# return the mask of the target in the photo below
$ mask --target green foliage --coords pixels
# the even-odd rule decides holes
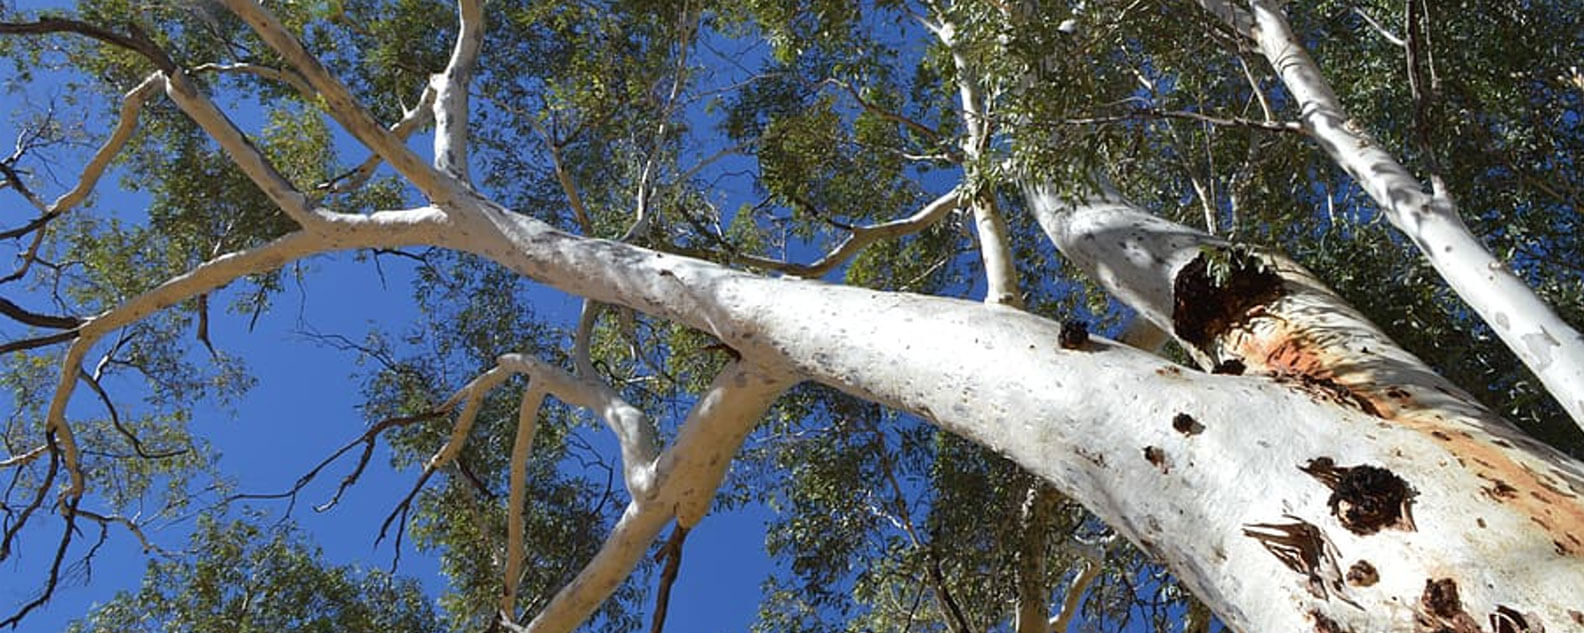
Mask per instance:
[[[187,553],[150,560],[140,590],[120,593],[68,627],[72,633],[100,633],[234,631],[302,631],[307,632],[386,631],[394,633],[424,633],[444,630],[416,581],[351,566],[331,565],[290,523],[264,529],[249,521],[223,519],[206,515],[197,522]]]
[[[648,199],[648,223],[632,242],[738,266],[744,255],[812,262],[862,227],[907,217],[940,192],[960,184],[1003,210],[1027,309],[1048,318],[1083,317],[1105,332],[1126,313],[1058,256],[1024,207],[1015,177],[1047,178],[1067,195],[1091,193],[1102,175],[1141,206],[1243,243],[1286,253],[1312,269],[1403,345],[1541,438],[1580,454],[1584,441],[1526,371],[1381,219],[1361,191],[1304,136],[1226,121],[1294,120],[1293,104],[1260,57],[1191,2],[925,3],[765,0],[723,4],[646,0],[551,3],[502,0],[487,3],[487,38],[472,87],[472,164],[480,193],[572,232],[614,239],[631,231],[640,192]],[[762,503],[776,512],[766,545],[776,562],[755,629],[769,631],[948,630],[943,595],[952,594],[973,630],[1002,629],[1011,613],[1016,544],[1029,537],[1048,541],[1052,598],[1074,571],[1073,535],[1104,539],[1107,531],[1078,508],[1062,505],[1046,534],[1023,535],[1017,517],[1031,480],[1003,459],[926,424],[822,387],[800,386],[780,400],[755,436],[720,505]],[[1580,167],[1584,158],[1584,13],[1574,2],[1438,2],[1415,33],[1435,52],[1429,101],[1416,105],[1401,51],[1360,16],[1366,12],[1405,38],[1400,2],[1288,2],[1293,23],[1358,121],[1419,174],[1442,174],[1471,228],[1577,327],[1584,327]],[[435,475],[402,524],[422,549],[438,555],[449,584],[433,615],[410,584],[323,564],[295,531],[203,520],[193,545],[215,557],[155,561],[142,591],[117,597],[76,630],[213,630],[222,610],[240,608],[254,629],[484,629],[497,602],[518,381],[489,395],[456,467]],[[59,314],[94,315],[222,253],[260,246],[295,228],[204,134],[162,98],[148,105],[116,172],[146,207],[80,209],[51,225],[23,294]],[[240,360],[204,349],[196,336],[205,319],[258,317],[290,280],[276,270],[154,315],[125,330],[106,369],[119,410],[72,411],[96,500],[128,511],[152,500],[163,518],[196,504],[196,481],[216,468],[206,446],[187,431],[195,402],[234,403],[255,380]],[[503,353],[526,353],[566,366],[575,319],[515,272],[467,254],[412,251],[360,256],[371,265],[410,265],[417,316],[409,329],[366,332],[354,348],[370,421],[428,413]],[[383,174],[355,192],[330,194],[322,187],[364,159],[324,115],[319,98],[249,73],[197,72],[198,64],[246,62],[279,69],[280,58],[215,3],[83,0],[71,16],[147,33],[213,95],[291,182],[332,212],[358,213],[416,203],[414,192]],[[382,122],[398,120],[448,58],[456,30],[453,3],[428,0],[317,0],[266,3]],[[618,466],[592,416],[553,403],[544,409],[527,479],[528,560],[518,608],[535,611],[588,560],[623,506]],[[63,75],[60,98],[12,116],[45,139],[11,165],[42,191],[54,166],[76,165],[102,132],[70,121],[104,119],[153,67],[137,55],[79,37],[0,38],[10,95]],[[591,348],[596,371],[669,436],[730,353],[703,333],[610,307],[595,322]],[[977,298],[983,274],[969,215],[962,211],[918,232],[873,244],[826,279],[881,289]],[[1145,555],[1119,543],[1085,604],[1089,627],[1173,630],[1184,596]],[[16,403],[3,437],[10,455],[46,441],[38,422],[59,365],[49,348],[7,355],[0,383]],[[388,435],[391,467],[413,474],[448,438],[452,418],[403,426]],[[633,631],[646,610],[647,563],[601,610],[592,628]],[[978,162],[965,165],[958,81],[977,81],[991,135]],[[1254,252],[1241,246],[1205,253],[1218,284]],[[262,585],[281,598],[267,606],[242,597],[247,566],[266,570]],[[15,470],[18,491],[47,477],[43,460]],[[132,459],[134,435],[150,450],[184,451],[161,459]],[[950,48],[919,22],[951,24]]]

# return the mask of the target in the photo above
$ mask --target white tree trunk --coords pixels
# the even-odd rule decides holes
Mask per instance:
[[[303,228],[251,251],[226,254],[83,323],[68,351],[45,424],[59,433],[73,481],[67,496],[79,500],[83,490],[65,415],[83,357],[104,334],[239,278],[319,252],[422,243],[473,253],[564,291],[685,324],[711,334],[741,353],[702,398],[675,441],[657,456],[626,414],[614,421],[626,460],[634,500],[597,557],[529,626],[536,631],[566,631],[578,625],[616,586],[669,519],[689,526],[702,516],[736,445],[776,394],[796,380],[815,380],[865,399],[907,411],[994,449],[1082,503],[1144,550],[1162,561],[1238,631],[1559,631],[1584,627],[1584,466],[1520,435],[1390,344],[1331,295],[1280,261],[1276,280],[1245,293],[1174,292],[1208,238],[1114,206],[1040,215],[1060,246],[1151,319],[1213,362],[1241,359],[1248,375],[1213,375],[1185,369],[1139,349],[1098,338],[1063,341],[1059,324],[1003,306],[758,276],[622,243],[573,236],[483,199],[459,180],[467,156],[443,157],[440,170],[417,159],[397,135],[379,124],[253,0],[225,0],[322,95],[330,113],[434,202],[424,209],[356,216],[303,208],[305,198],[230,132],[230,124],[179,76],[169,78],[169,92]],[[453,111],[442,128],[448,148],[464,150],[465,128]],[[466,107],[455,93],[436,102],[441,109]],[[1178,312],[1202,317],[1185,328]],[[1232,275],[1267,282],[1256,270]]]

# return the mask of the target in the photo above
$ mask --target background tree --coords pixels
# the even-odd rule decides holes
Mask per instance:
[[[1378,145],[1455,201],[1474,233],[1577,329],[1584,284],[1565,254],[1577,251],[1578,11],[1564,2],[1502,7],[1310,3],[1271,23],[1268,6],[1177,3],[83,3],[73,13],[8,12],[1,45],[14,62],[20,90],[36,77],[65,73],[69,100],[30,116],[6,161],[6,185],[39,213],[4,235],[16,241],[7,316],[32,329],[4,347],[17,406],[7,436],[6,548],[42,511],[63,519],[59,552],[72,550],[79,520],[136,528],[139,502],[160,507],[162,517],[191,505],[195,478],[215,467],[188,429],[191,403],[236,397],[249,385],[245,367],[209,341],[210,304],[231,306],[238,318],[264,319],[275,294],[290,286],[281,265],[329,249],[411,267],[419,316],[409,331],[329,339],[370,366],[364,389],[371,426],[365,442],[389,441],[397,468],[417,468],[418,486],[387,524],[441,555],[452,590],[444,599],[450,626],[477,629],[503,613],[534,630],[571,627],[603,603],[599,626],[629,630],[639,625],[642,579],[621,582],[673,513],[683,528],[706,512],[720,467],[698,456],[735,453],[746,424],[767,414],[718,504],[763,502],[779,512],[766,547],[788,567],[771,580],[761,612],[763,630],[928,629],[1021,631],[1067,623],[1078,593],[1098,627],[1204,625],[1203,611],[1153,564],[1171,563],[1237,627],[1565,622],[1563,601],[1538,601],[1528,588],[1469,589],[1468,604],[1429,600],[1428,580],[1389,578],[1370,598],[1349,597],[1311,533],[1293,525],[1326,527],[1350,555],[1370,550],[1321,518],[1336,496],[1260,519],[1187,495],[1173,508],[1234,517],[1228,530],[1296,597],[1239,605],[1225,575],[1206,570],[1209,534],[1175,534],[1163,545],[1125,468],[1193,473],[1194,461],[1144,441],[1148,408],[1095,393],[1058,407],[1048,354],[1079,367],[1085,358],[1117,359],[1116,381],[1138,391],[1160,364],[1103,342],[1070,361],[1051,324],[974,312],[987,340],[1015,331],[1041,347],[999,373],[922,377],[962,309],[891,294],[845,294],[798,283],[756,285],[780,273],[884,291],[985,300],[1110,332],[1129,314],[1110,294],[1179,337],[1166,353],[1186,363],[1239,361],[1259,398],[1305,391],[1353,405],[1396,387],[1449,393],[1422,410],[1472,420],[1490,438],[1471,442],[1554,475],[1535,484],[1477,474],[1492,499],[1566,493],[1577,464],[1550,450],[1513,439],[1452,382],[1522,427],[1564,450],[1579,450],[1578,428],[1368,199],[1376,190],[1336,168],[1334,135]],[[1208,251],[1131,235],[1134,251],[1094,252],[1063,242],[1059,232],[1096,206],[1136,206],[1209,233],[1284,253],[1313,269],[1384,331],[1453,382],[1417,377],[1418,363],[1353,381],[1333,364],[1303,371],[1183,334],[1170,303],[1146,291],[1199,255],[1221,283],[1244,272],[1210,237],[1192,237]],[[1352,117],[1336,131],[1314,122],[1307,96],[1271,70],[1263,45],[1289,24]],[[152,202],[120,218],[70,192],[55,202],[34,193],[51,166],[84,165],[81,180],[60,188],[87,192],[112,161]],[[593,408],[614,429],[622,454],[602,457],[633,503],[571,463],[597,451],[579,408]],[[589,298],[580,320],[537,319],[526,277]],[[888,302],[932,316],[933,329],[869,331],[851,323]],[[1556,538],[1562,575],[1579,573],[1568,513],[1533,517]],[[1366,461],[1417,474],[1430,453],[1383,440]],[[118,111],[108,142],[65,123],[68,113]],[[1341,452],[1360,433],[1343,423],[1329,436],[1291,420],[1290,432]],[[1296,452],[1275,482],[1338,478]],[[1161,269],[1113,273],[1131,252],[1156,247]],[[1191,439],[1228,430],[1200,413],[1175,431]],[[82,414],[64,404],[79,382],[106,405]],[[433,125],[432,158],[420,158],[402,144]],[[1224,444],[1217,462],[1255,463],[1254,447]],[[1130,438],[1112,438],[1081,421],[1123,419]],[[1413,481],[1420,494],[1477,489],[1436,479]],[[857,360],[873,346],[906,378]],[[1425,607],[1392,616],[1373,608],[1390,600]],[[1465,561],[1501,576],[1513,561]],[[653,254],[694,256],[752,275]],[[611,527],[620,538],[605,542],[585,526]],[[1334,298],[1317,298],[1329,313],[1349,314]]]

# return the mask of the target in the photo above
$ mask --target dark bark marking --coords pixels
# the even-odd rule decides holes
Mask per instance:
[[[1577,610],[1573,610],[1569,609],[1568,613],[1570,617],[1577,625],[1584,626],[1584,613]]]
[[[1450,578],[1428,579],[1420,601],[1421,610],[1416,617],[1416,633],[1482,633],[1478,624],[1462,607],[1456,582]]]
[[[1352,633],[1352,630],[1344,627],[1317,610],[1310,610],[1309,614],[1315,623],[1314,629],[1315,633]]]
[[[1504,481],[1497,479],[1491,479],[1493,485],[1481,489],[1485,494],[1495,500],[1500,501],[1517,498],[1517,489]]]
[[[1154,446],[1146,446],[1143,450],[1144,458],[1150,463],[1158,468],[1163,475],[1169,472],[1169,465],[1164,450]]]
[[[1355,408],[1369,415],[1383,419],[1387,417],[1373,401],[1343,384],[1328,376],[1303,373],[1276,372],[1271,375],[1277,382],[1291,385],[1320,399]],[[1435,430],[1433,433],[1444,439],[1451,440],[1450,436]]]
[[[1493,633],[1544,633],[1545,629],[1539,623],[1537,617],[1535,624],[1530,624],[1529,618],[1534,617],[1532,613],[1528,618],[1516,610],[1504,605],[1498,605],[1495,612],[1488,615]]]
[[[1189,436],[1196,435],[1204,431],[1205,427],[1188,414],[1179,412],[1173,417],[1172,424],[1173,428],[1180,433]]]
[[[1285,524],[1248,524],[1244,526],[1243,534],[1256,540],[1279,560],[1283,565],[1305,577],[1306,587],[1310,594],[1320,599],[1328,599],[1333,591],[1337,598],[1356,607],[1360,606],[1345,595],[1345,591],[1335,549],[1318,527],[1292,515],[1283,515],[1294,522]]]
[[[1166,376],[1180,376],[1182,372],[1178,366],[1174,365],[1166,365],[1156,370],[1157,375]]]
[[[1410,531],[1416,530],[1411,513],[1412,498],[1416,493],[1403,479],[1387,469],[1367,464],[1349,467],[1337,466],[1330,457],[1320,457],[1299,468],[1333,490],[1327,502],[1332,512],[1345,528],[1356,534],[1365,535],[1373,534],[1385,528],[1394,528]]]
[[[1211,370],[1211,374],[1234,375],[1240,375],[1244,374],[1246,370],[1246,366],[1243,361],[1235,358],[1219,361]]]
[[[1190,344],[1204,350],[1214,338],[1243,323],[1261,308],[1283,294],[1281,278],[1262,256],[1243,246],[1202,248],[1200,254],[1179,270],[1174,280],[1173,297],[1174,303],[1172,319],[1174,333]]]
[[[1089,342],[1088,324],[1084,321],[1074,319],[1063,322],[1058,336],[1058,341],[1061,348],[1066,349],[1079,349]]]
[[[1360,587],[1368,587],[1374,585],[1379,581],[1379,576],[1378,572],[1371,563],[1366,560],[1359,560],[1352,565],[1347,572],[1345,578],[1349,585]]]

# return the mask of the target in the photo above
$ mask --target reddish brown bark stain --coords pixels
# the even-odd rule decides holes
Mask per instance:
[[[1401,387],[1376,384],[1358,378],[1338,379],[1331,368],[1348,365],[1348,358],[1327,352],[1302,332],[1275,318],[1268,324],[1262,323],[1258,336],[1239,336],[1236,353],[1249,361],[1251,371],[1263,371],[1278,375],[1309,375],[1308,383],[1339,387],[1349,394],[1340,398],[1369,402],[1369,407],[1359,407],[1385,420],[1433,437],[1457,457],[1473,462],[1474,467],[1460,462],[1462,466],[1493,485],[1480,489],[1486,496],[1538,521],[1553,541],[1559,554],[1584,558],[1584,507],[1577,494],[1563,494],[1557,480],[1516,461],[1505,449],[1512,445],[1476,429],[1473,433],[1412,398],[1395,398],[1387,393]],[[1578,485],[1569,478],[1565,478],[1568,488]]]

